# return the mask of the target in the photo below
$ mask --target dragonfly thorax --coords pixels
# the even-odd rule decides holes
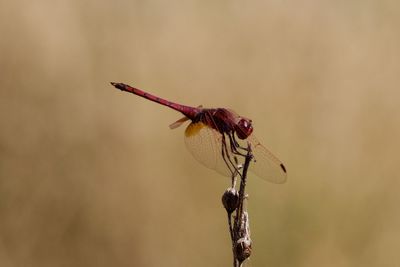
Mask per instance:
[[[193,122],[197,122],[200,121],[221,133],[222,134],[231,134],[235,133],[239,139],[245,139],[250,136],[253,131],[252,120],[239,116],[232,111],[224,108],[217,108],[215,109],[204,109],[200,112],[197,115]]]

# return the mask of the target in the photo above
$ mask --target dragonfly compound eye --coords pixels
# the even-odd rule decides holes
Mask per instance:
[[[239,139],[245,139],[253,132],[253,128],[251,122],[251,120],[243,118],[241,118],[238,122],[235,128],[236,133]]]

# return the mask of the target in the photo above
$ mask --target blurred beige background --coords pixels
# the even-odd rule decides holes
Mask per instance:
[[[125,82],[171,100],[190,105],[202,104],[207,107],[229,107],[254,120],[258,137],[287,164],[289,179],[286,185],[274,185],[255,178],[249,182],[249,208],[254,251],[248,266],[400,266],[399,159],[400,137],[400,62],[400,4],[396,1],[184,1],[2,1],[0,7],[0,266],[231,266],[231,253],[225,213],[219,200],[229,181],[197,163],[185,148],[182,128],[171,131],[167,126],[180,117],[178,113],[117,90],[109,85],[110,81]]]

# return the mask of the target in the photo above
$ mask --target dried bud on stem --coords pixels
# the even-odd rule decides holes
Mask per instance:
[[[224,207],[229,215],[234,211],[236,210],[239,204],[239,195],[236,189],[234,188],[228,188],[224,193],[222,197],[222,202],[224,206]]]

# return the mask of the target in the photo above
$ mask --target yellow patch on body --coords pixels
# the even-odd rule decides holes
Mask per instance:
[[[193,123],[189,124],[185,131],[185,135],[186,137],[190,137],[196,134],[204,127],[206,127],[206,125],[205,124],[201,122],[196,122],[198,123]]]

